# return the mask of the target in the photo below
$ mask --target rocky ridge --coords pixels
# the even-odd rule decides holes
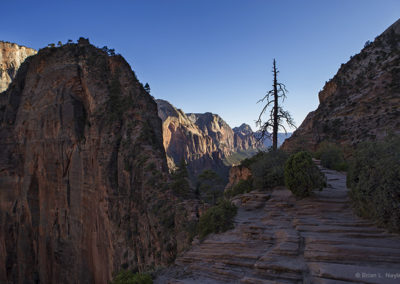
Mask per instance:
[[[183,159],[188,163],[188,168],[192,175],[196,176],[207,168],[227,174],[228,167],[224,164],[223,159],[238,151],[244,151],[257,148],[258,144],[249,125],[244,124],[238,128],[231,129],[229,125],[218,115],[210,113],[198,114],[190,113],[186,114],[181,110],[176,108],[168,102],[164,100],[157,100],[159,115],[163,122],[163,139],[169,167],[172,169]]]
[[[33,49],[18,45],[14,43],[0,41],[0,93],[6,90],[13,79],[15,77],[20,66],[25,60],[28,57],[37,53],[37,51]]]
[[[155,283],[303,283],[319,283],[324,284],[343,283],[398,283],[398,275],[400,268],[400,237],[385,231],[369,221],[361,219],[353,214],[345,185],[345,176],[339,172],[323,169],[328,181],[328,187],[308,198],[297,200],[292,195],[290,191],[284,188],[277,188],[272,193],[260,192],[253,192],[238,196],[233,201],[239,208],[235,221],[235,228],[222,234],[211,235],[201,242],[195,243],[193,247],[178,258],[174,266],[159,275]]]
[[[313,151],[321,141],[328,140],[345,145],[351,146],[363,141],[381,139],[389,132],[400,133],[400,19],[371,43],[368,41],[360,53],[352,57],[347,63],[342,65],[335,76],[325,84],[324,88],[319,94],[320,103],[316,111],[310,112],[301,125],[283,145],[284,149],[306,148]]]
[[[104,51],[96,48],[82,38],[78,44],[68,44],[58,48],[44,48],[23,63],[11,85],[0,97],[0,283],[108,283],[113,273],[123,269],[142,270],[167,264],[173,260],[177,252],[185,247],[186,237],[184,226],[188,224],[188,218],[196,218],[196,202],[182,202],[168,190],[167,167],[162,139],[162,125],[157,113],[157,105],[143,88],[128,64],[121,56],[110,56]]]

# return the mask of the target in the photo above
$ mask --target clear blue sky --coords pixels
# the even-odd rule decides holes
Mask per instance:
[[[165,99],[186,112],[208,112],[218,113],[233,127],[245,122],[253,126],[262,106],[256,103],[271,86],[271,68],[273,57],[277,60],[280,81],[286,84],[289,91],[285,106],[292,114],[297,124],[301,123],[309,111],[314,110],[318,104],[318,93],[326,81],[333,77],[341,63],[347,62],[350,56],[359,52],[367,40],[372,40],[400,17],[400,0],[355,0],[316,1],[219,0],[164,0],[96,1],[55,0],[51,1],[1,1],[0,40],[11,41],[37,49],[58,41],[76,40],[81,36],[88,37],[93,44],[100,47],[106,45],[124,56],[136,73],[140,81],[150,83],[153,97]]]

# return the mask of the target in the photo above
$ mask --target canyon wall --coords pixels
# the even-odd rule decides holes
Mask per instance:
[[[15,76],[20,66],[25,60],[28,57],[37,53],[37,51],[33,49],[24,46],[20,46],[14,43],[0,41],[0,93],[6,90],[11,82]]]
[[[172,169],[183,159],[187,162],[189,171],[192,177],[194,177],[201,173],[204,169],[211,169],[225,176],[228,174],[229,166],[224,159],[239,151],[255,150],[259,145],[255,138],[250,126],[245,124],[232,130],[230,126],[218,115],[207,112],[202,114],[186,113],[164,100],[157,100],[159,115],[163,122],[163,139],[169,167]]]
[[[283,145],[283,149],[292,150],[302,148],[314,150],[320,142],[326,140],[349,146],[357,144],[364,141],[381,139],[391,132],[400,134],[400,19],[375,39],[372,43],[368,42],[359,54],[352,57],[347,63],[342,65],[336,75],[326,83],[323,89],[319,94],[320,103],[316,111],[310,112],[299,128],[294,133],[291,138],[287,139]]]
[[[173,260],[178,250],[184,247],[185,235],[179,224],[184,222],[186,215],[197,215],[192,212],[187,213],[168,188],[168,173],[162,137],[162,125],[157,113],[157,104],[143,88],[128,64],[120,55],[110,56],[104,51],[96,48],[82,38],[78,44],[68,44],[58,48],[44,48],[23,63],[11,85],[0,97],[0,283],[108,283],[113,273],[122,269],[142,270],[168,264]]]

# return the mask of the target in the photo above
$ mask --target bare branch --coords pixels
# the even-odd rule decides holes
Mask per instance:
[[[264,114],[267,109],[268,106],[272,103],[274,102],[272,101],[268,101],[268,102],[263,108],[259,116],[258,121],[261,121],[261,118],[263,114]]]
[[[268,91],[268,92],[263,98],[258,101],[257,102],[257,103],[262,102],[266,99],[268,99],[268,103],[270,98],[270,97],[273,93],[273,90],[272,90]]]
[[[287,124],[291,127],[298,128],[295,125],[295,123],[293,119],[288,111],[285,111],[281,108],[280,107],[278,111],[281,118],[282,116],[286,121]]]

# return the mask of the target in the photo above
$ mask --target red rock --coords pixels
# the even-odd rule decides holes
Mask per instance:
[[[168,102],[164,100],[157,100],[159,115],[163,122],[163,137],[164,145],[170,169],[174,169],[177,164],[183,159],[188,163],[188,168],[192,176],[196,176],[201,173],[204,169],[212,169],[219,173],[228,174],[228,168],[226,158],[239,151],[255,150],[259,146],[249,125],[244,124],[239,127],[232,129],[219,115],[210,113],[198,114],[190,113],[186,114],[181,110],[176,108]]]
[[[45,48],[22,64],[17,76],[0,100],[0,283],[74,283],[108,283],[113,273],[123,268],[142,270],[151,267],[165,265],[174,259],[177,252],[177,241],[184,248],[185,234],[175,237],[180,228],[173,220],[184,222],[185,203],[178,213],[175,198],[165,185],[167,178],[167,167],[162,142],[161,121],[157,114],[157,106],[153,99],[146,93],[128,64],[121,56],[111,56],[85,42],[78,44],[69,44],[59,48]]]
[[[361,52],[350,59],[347,63],[342,65],[335,76],[327,83],[319,94],[320,103],[316,111],[310,112],[299,128],[294,133],[282,146],[283,149],[290,150],[302,149],[315,150],[320,142],[326,140],[350,147],[364,141],[373,140],[379,140],[386,136],[389,132],[400,133],[400,74],[399,70],[400,54],[400,19],[382,34],[376,38],[374,42],[363,48]]]
[[[6,90],[9,85],[15,76],[20,66],[24,61],[28,57],[37,53],[37,51],[33,49],[23,46],[18,45],[14,43],[0,41],[0,93]]]

